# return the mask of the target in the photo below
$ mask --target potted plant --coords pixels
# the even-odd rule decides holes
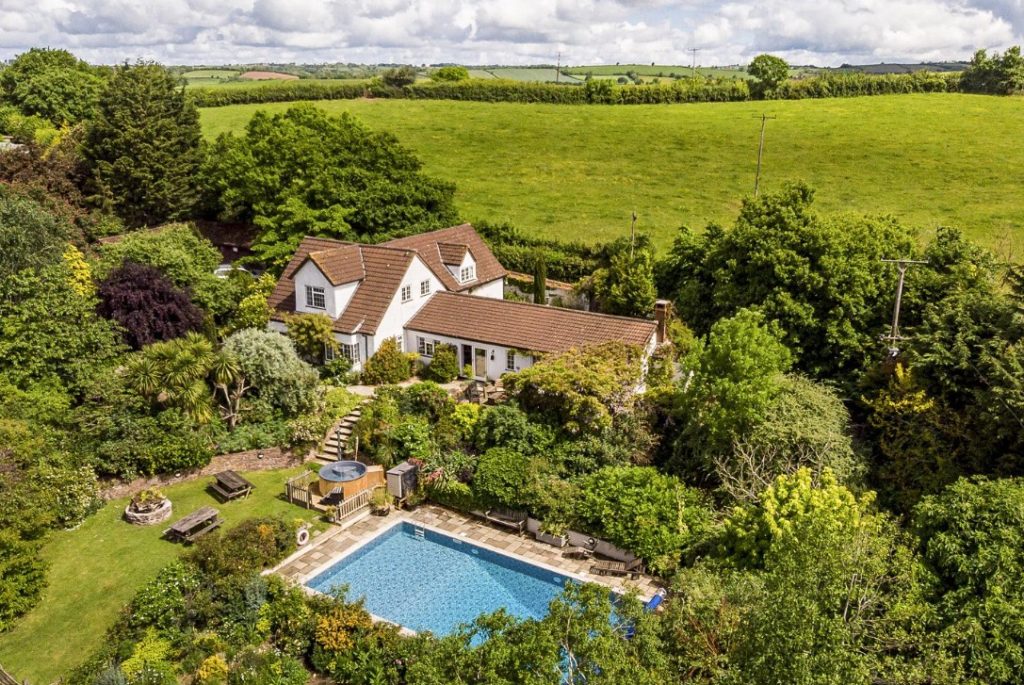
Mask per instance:
[[[534,536],[539,541],[560,548],[565,546],[568,541],[568,536],[566,535],[567,527],[565,523],[558,521],[544,521]]]
[[[374,490],[371,496],[371,510],[373,514],[380,516],[385,516],[390,512],[391,504],[391,498],[385,487],[381,487]]]
[[[172,514],[172,504],[159,489],[152,487],[140,491],[134,495],[125,510],[125,518],[131,523],[137,525],[150,525],[166,521]]]

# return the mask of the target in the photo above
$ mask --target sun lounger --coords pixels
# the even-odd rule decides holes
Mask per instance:
[[[592,572],[599,575],[612,575],[638,577],[643,571],[642,559],[637,558],[627,562],[618,561],[595,560],[594,564],[591,568]]]

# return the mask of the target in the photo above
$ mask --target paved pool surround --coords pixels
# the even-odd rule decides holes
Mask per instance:
[[[294,583],[303,585],[354,550],[370,542],[386,529],[404,522],[426,527],[456,538],[461,538],[486,549],[501,553],[581,581],[603,585],[621,594],[634,589],[644,602],[663,586],[653,576],[643,575],[635,579],[591,574],[592,561],[562,557],[563,550],[537,541],[529,533],[521,536],[494,528],[479,520],[465,514],[434,505],[422,505],[411,511],[395,511],[384,517],[369,515],[344,528],[333,527],[315,538],[310,545],[289,557],[275,568],[274,572]]]

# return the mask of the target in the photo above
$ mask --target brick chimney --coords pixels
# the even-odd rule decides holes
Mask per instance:
[[[672,302],[669,300],[660,299],[656,301],[654,311],[654,317],[657,324],[656,333],[656,343],[661,344],[667,341],[667,326],[671,313]]]

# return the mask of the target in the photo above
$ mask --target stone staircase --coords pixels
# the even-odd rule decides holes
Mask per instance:
[[[323,447],[316,455],[316,461],[325,464],[352,457],[354,445],[348,444],[355,424],[361,416],[362,408],[370,400],[364,400],[348,414],[340,419],[328,432],[325,438]]]

